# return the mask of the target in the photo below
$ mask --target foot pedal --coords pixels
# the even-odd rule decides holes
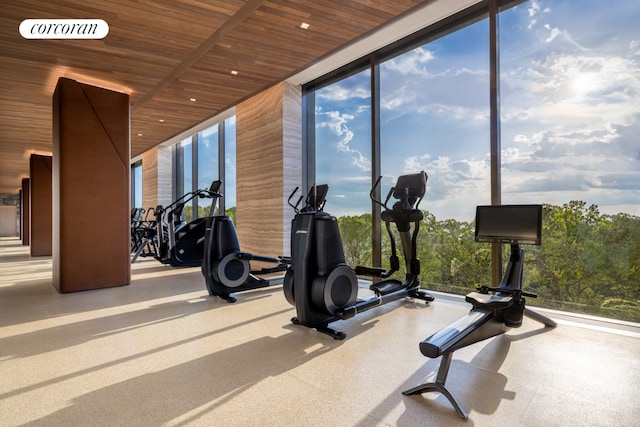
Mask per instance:
[[[370,290],[374,291],[377,295],[386,295],[397,291],[403,289],[403,284],[398,280],[386,280],[381,282],[370,285]]]

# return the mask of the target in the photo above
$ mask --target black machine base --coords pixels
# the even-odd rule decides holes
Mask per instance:
[[[330,336],[336,340],[342,340],[346,338],[346,333],[336,330],[327,326],[327,324],[315,325],[308,325],[301,323],[297,317],[293,317],[291,320],[292,323],[296,325],[302,325],[316,330],[319,332]]]
[[[442,355],[442,358],[435,382],[423,384],[412,388],[403,392],[404,395],[411,395],[422,394],[431,391],[437,391],[443,394],[450,402],[460,417],[464,419],[468,418],[467,412],[462,407],[446,387],[445,383],[452,357],[453,352],[449,352]]]

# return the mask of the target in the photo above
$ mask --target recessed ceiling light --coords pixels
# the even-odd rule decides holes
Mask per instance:
[[[190,98],[191,103],[192,102],[196,102],[196,98]]]
[[[238,75],[238,71],[236,70],[231,70],[231,74],[234,75]]]
[[[305,22],[303,22],[300,24],[300,28],[305,29],[305,30],[309,28],[310,26],[311,25]]]
[[[160,124],[161,123],[164,123],[166,121],[163,119],[159,119]]]

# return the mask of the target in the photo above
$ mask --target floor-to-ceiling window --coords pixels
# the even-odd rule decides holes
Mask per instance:
[[[420,248],[423,282],[430,288],[465,293],[482,284],[491,284],[491,245],[473,242],[475,205],[492,204],[544,204],[542,247],[526,247],[525,287],[541,296],[533,304],[636,321],[640,320],[640,149],[637,137],[640,83],[640,9],[633,0],[605,4],[598,1],[536,0],[528,1],[503,1],[494,34],[489,23],[491,1],[482,2],[413,36],[310,83],[302,90],[314,114],[306,112],[313,134],[308,179],[317,182],[329,182],[332,187],[326,209],[340,218],[345,248],[356,247],[375,221],[366,198],[376,174],[383,175],[383,195],[399,174],[425,170],[428,174],[427,194],[421,207],[425,212]],[[367,263],[377,251],[374,241],[367,242],[372,251],[354,251],[355,263]],[[345,218],[349,218],[354,230],[344,231]],[[492,64],[491,39],[498,48]]]
[[[232,218],[235,223],[236,191],[236,116],[234,115],[224,120],[224,157],[223,161],[224,169],[224,178],[223,197],[220,202],[223,204],[219,208]]]
[[[484,18],[465,27],[380,63],[380,156],[383,197],[399,175],[424,171],[428,173],[427,192],[420,206],[426,215],[418,246],[419,258],[423,264],[423,281],[432,289],[466,292],[482,278],[487,282],[491,273],[488,267],[490,248],[474,243],[473,221],[477,204],[490,204],[489,125],[489,40],[488,19]],[[382,252],[389,251],[384,232]]]
[[[216,124],[196,134],[197,136],[198,151],[197,160],[197,189],[206,189],[210,187],[212,182],[219,178],[218,152],[219,150],[219,126]],[[211,206],[212,200],[208,198],[198,200],[198,217],[204,217],[208,215]]]
[[[132,208],[142,208],[142,161],[139,161],[131,166],[131,188],[132,196],[131,198]]]
[[[640,321],[640,141],[640,8],[636,0],[624,0],[608,3],[595,0],[532,0],[500,13],[500,34],[502,161],[502,203],[545,203],[543,245],[538,248],[531,248],[533,262],[528,264],[528,285],[540,295],[538,303],[546,306]]]
[[[191,136],[180,141],[176,146],[177,155],[176,158],[176,188],[175,200],[195,190],[193,177],[194,151],[193,137]],[[193,213],[197,211],[197,200],[193,200],[183,207],[183,218],[186,222],[190,222],[194,217]],[[197,155],[197,151],[194,153]]]
[[[366,69],[349,77],[315,91],[316,120],[315,145],[316,173],[316,184],[329,184],[326,209],[338,217],[347,261],[352,264],[370,262],[371,244],[369,225],[371,221],[370,216],[365,218],[371,209],[369,194],[371,183],[371,105],[370,70]]]
[[[231,116],[202,130],[182,140],[175,145],[175,199],[179,198],[189,193],[202,189],[209,189],[213,181],[220,179],[223,183],[221,190],[223,197],[217,200],[216,213],[221,209],[234,218],[235,206],[235,116]],[[209,215],[212,199],[195,197],[184,206],[183,217],[187,222],[199,217],[203,217]]]

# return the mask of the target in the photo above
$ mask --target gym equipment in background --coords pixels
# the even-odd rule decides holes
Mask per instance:
[[[476,242],[503,243],[511,244],[511,251],[509,259],[499,286],[495,287],[482,286],[466,296],[466,301],[473,305],[468,314],[422,341],[419,346],[421,353],[430,358],[442,357],[435,382],[422,384],[402,393],[406,395],[420,394],[431,391],[437,391],[446,396],[461,418],[467,419],[468,415],[447,388],[445,384],[453,352],[458,349],[501,334],[512,328],[521,326],[523,316],[527,316],[551,328],[557,326],[556,322],[525,307],[525,297],[536,298],[534,294],[523,292],[522,287],[524,253],[523,244],[540,245],[542,229],[542,205],[502,205],[498,206],[477,206],[475,237]]]
[[[214,215],[218,198],[218,191],[222,182],[216,179],[207,190],[201,189],[187,193],[166,207],[159,206],[155,209],[156,215],[156,232],[154,237],[157,241],[157,253],[155,258],[163,264],[168,264],[174,267],[192,267],[201,266],[204,252],[205,230],[207,219]],[[204,198],[213,198],[208,217],[197,218],[187,224],[183,219],[183,210],[185,205],[195,197]]]
[[[146,210],[141,208],[134,208],[132,211],[131,238],[131,247],[132,253],[131,264],[135,263],[138,257],[157,257],[157,240],[156,236],[157,232],[156,223],[156,212],[154,208],[150,208]],[[144,213],[144,218],[141,217]]]
[[[328,324],[340,320],[350,318],[363,311],[406,297],[417,298],[429,302],[434,298],[419,287],[420,264],[417,255],[416,245],[422,213],[418,206],[425,193],[427,176],[424,172],[399,177],[395,186],[391,188],[384,203],[375,198],[375,193],[382,177],[378,179],[370,193],[371,199],[385,210],[381,214],[391,241],[390,268],[388,272],[381,268],[356,267],[355,271],[346,265],[340,233],[336,218],[321,210],[300,211],[292,222],[291,253],[291,267],[286,274],[283,288],[287,301],[296,307],[296,317],[292,318],[293,323],[315,329],[336,339],[344,339],[346,334],[330,328]],[[391,275],[400,269],[392,223],[396,226],[401,240],[406,269],[405,280],[389,279]],[[372,298],[358,299],[358,275],[364,275],[382,280],[372,283],[369,288],[374,294]],[[324,199],[328,189],[328,185],[312,186],[310,194],[321,194]],[[396,201],[391,209],[387,204],[392,196]]]

